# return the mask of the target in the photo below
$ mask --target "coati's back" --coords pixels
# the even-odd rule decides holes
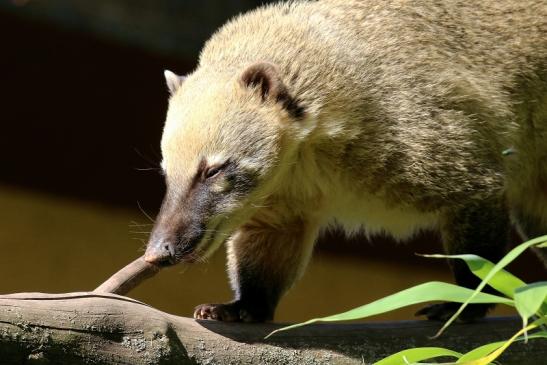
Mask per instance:
[[[200,58],[200,68],[216,67],[216,72],[231,73],[245,65],[260,60],[268,60],[278,66],[292,91],[306,100],[347,91],[353,96],[357,91],[365,91],[368,97],[375,92],[397,91],[400,87],[427,88],[415,90],[416,97],[423,97],[421,91],[438,99],[452,96],[459,101],[464,92],[472,92],[477,97],[474,101],[484,103],[501,115],[510,113],[505,97],[523,84],[519,76],[529,76],[545,68],[547,53],[547,8],[542,1],[487,0],[478,3],[466,1],[440,1],[340,0],[326,0],[317,2],[297,1],[266,6],[237,17],[219,30],[206,44]],[[461,90],[450,84],[457,81]],[[329,100],[321,100],[323,106]],[[378,100],[385,95],[377,95]]]

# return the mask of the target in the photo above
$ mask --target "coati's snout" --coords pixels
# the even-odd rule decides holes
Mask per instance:
[[[210,163],[203,157],[198,164],[193,167],[194,172],[187,174],[188,178],[166,176],[167,190],[160,210],[150,236],[145,256],[146,261],[164,265],[175,264],[181,261],[192,262],[204,256],[207,252],[211,243],[217,240],[216,234],[219,228],[217,223],[218,207],[222,206],[223,196],[228,192],[226,188],[219,190],[218,186],[227,178],[230,162],[226,160],[222,163]]]
[[[165,238],[161,236],[155,238],[151,238],[148,244],[145,254],[144,258],[147,262],[155,264],[159,266],[166,266],[171,265],[176,263],[175,254],[176,241],[172,239]]]
[[[237,163],[230,160],[225,160],[221,163],[213,163],[202,157],[201,162],[195,167],[195,172],[182,181],[180,177],[167,177],[168,188],[149,240],[145,256],[145,260],[152,263],[163,265],[172,265],[182,261],[193,262],[207,256],[223,243],[237,221],[237,213],[243,205],[242,201],[255,184],[254,176],[239,168]]]
[[[172,195],[168,193],[165,198],[150,237],[144,257],[146,261],[162,266],[173,265],[181,261],[194,261],[196,258],[196,248],[203,237],[205,232],[205,228],[198,215],[194,216],[188,212],[184,204],[178,203]]]
[[[157,224],[150,237],[144,257],[145,261],[161,266],[168,266],[176,264],[181,261],[192,262],[199,258],[195,253],[197,245],[201,239],[205,230],[199,227],[184,227],[183,230]]]

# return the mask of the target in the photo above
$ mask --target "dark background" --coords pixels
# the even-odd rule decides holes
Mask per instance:
[[[160,159],[159,143],[167,104],[167,93],[163,78],[163,69],[169,69],[181,74],[189,72],[195,67],[199,50],[211,33],[228,19],[242,11],[253,8],[264,1],[147,1],[143,0],[95,1],[76,0],[22,1],[0,1],[1,72],[0,97],[1,132],[0,137],[0,185],[12,198],[13,209],[5,215],[18,215],[17,197],[32,202],[36,193],[48,198],[47,208],[23,222],[21,230],[11,232],[6,220],[0,221],[6,242],[44,219],[44,212],[54,211],[56,203],[69,201],[85,210],[91,204],[113,212],[126,211],[143,217],[139,207],[153,217],[157,211],[164,191],[164,184],[158,170]],[[426,266],[446,277],[448,273],[443,263],[415,257],[414,252],[440,252],[439,238],[432,234],[419,236],[410,244],[397,246],[390,240],[380,236],[369,242],[362,237],[346,240],[335,232],[323,238],[319,245],[319,253],[345,265],[344,257],[360,260],[364,266],[370,258],[384,264],[380,277],[392,275],[403,265],[414,273]],[[525,278],[532,280],[545,276],[536,258],[528,254],[514,269]],[[0,290],[22,291],[27,290],[72,290],[71,285],[36,288],[25,281],[18,285],[4,285]],[[120,260],[113,260],[109,270],[122,266],[138,252],[138,247],[128,246],[128,253]],[[50,258],[45,257],[40,266],[27,267],[23,270],[48,271],[48,262],[63,262],[63,255]],[[81,249],[91,257],[90,250],[109,251],[98,243]],[[33,241],[28,240],[21,261],[34,249]],[[4,255],[9,255],[10,245],[0,243]],[[19,270],[17,262],[11,262],[11,271]],[[75,232],[74,240],[78,240],[84,233]],[[43,245],[56,239],[53,234]],[[33,210],[32,205],[25,205],[24,209]],[[99,280],[102,274],[88,280]],[[104,238],[99,233],[98,242]],[[429,280],[438,279],[435,274]]]

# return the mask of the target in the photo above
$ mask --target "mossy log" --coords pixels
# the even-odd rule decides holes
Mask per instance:
[[[7,364],[251,364],[371,364],[384,356],[407,348],[419,346],[440,346],[466,351],[480,344],[511,337],[521,324],[517,318],[492,318],[476,324],[454,325],[446,334],[435,340],[428,339],[438,328],[440,324],[425,321],[355,324],[319,324],[277,334],[266,340],[264,336],[281,325],[277,324],[256,324],[224,323],[213,321],[198,321],[165,313],[136,300],[118,295],[92,292],[78,292],[65,294],[22,293],[0,296],[0,363]],[[503,364],[545,364],[547,349],[543,340],[514,344],[501,360]]]

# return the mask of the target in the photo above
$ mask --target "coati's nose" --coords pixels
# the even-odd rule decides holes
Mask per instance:
[[[149,242],[146,251],[144,255],[144,260],[150,263],[162,266],[168,265],[172,265],[176,263],[175,256],[175,252],[174,245],[168,241],[160,238]]]

